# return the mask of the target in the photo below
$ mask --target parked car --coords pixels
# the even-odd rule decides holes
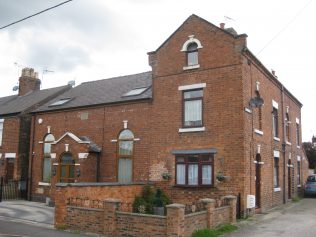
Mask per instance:
[[[308,176],[307,180],[305,184],[304,192],[304,196],[312,196],[312,195],[316,196],[316,174]]]

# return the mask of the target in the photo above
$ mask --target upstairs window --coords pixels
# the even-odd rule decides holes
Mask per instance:
[[[298,123],[296,123],[296,140],[297,146],[300,146],[300,124]]]
[[[44,153],[43,158],[43,176],[42,178],[43,182],[51,183],[51,143],[55,141],[55,139],[53,135],[51,134],[49,134],[45,136],[44,140],[44,144],[43,153]]]
[[[274,108],[273,107],[272,116],[272,122],[273,136],[277,138],[278,138],[279,134],[278,127],[278,109]]]
[[[187,50],[187,65],[189,66],[198,65],[198,45],[196,43],[192,43],[188,45]]]
[[[286,138],[287,142],[290,142],[290,121],[289,114],[287,111],[286,116],[285,126]]]
[[[0,119],[0,147],[2,144],[3,130],[4,119]]]
[[[118,182],[121,183],[130,183],[132,182],[133,174],[133,161],[132,161],[134,150],[134,135],[132,131],[127,129],[125,129],[119,134],[118,151]]]
[[[202,121],[203,113],[203,89],[196,89],[198,90],[183,91],[183,127],[199,127],[203,126],[203,119]]]

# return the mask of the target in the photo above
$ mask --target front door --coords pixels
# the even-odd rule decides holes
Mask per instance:
[[[291,191],[292,188],[292,184],[291,179],[292,179],[291,174],[292,176],[291,171],[291,160],[288,160],[288,199],[291,199],[292,195],[291,196],[292,191],[291,193],[292,189]]]
[[[258,162],[261,162],[261,158],[260,154],[257,154],[256,157],[256,178],[255,176],[256,180],[256,208],[260,208],[261,204],[260,195],[261,197],[261,174],[260,163]]]
[[[5,160],[7,160],[6,169],[6,173],[5,180],[8,181],[13,180],[14,168],[14,163],[15,159],[9,158],[7,159]]]

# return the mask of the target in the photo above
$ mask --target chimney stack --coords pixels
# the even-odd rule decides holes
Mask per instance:
[[[40,86],[41,82],[39,78],[38,80],[38,73],[33,70],[35,69],[31,68],[24,68],[23,67],[21,76],[19,79],[19,91],[18,95],[21,96],[22,96],[32,91],[40,90]]]
[[[225,29],[225,23],[220,23],[220,27],[221,29]]]

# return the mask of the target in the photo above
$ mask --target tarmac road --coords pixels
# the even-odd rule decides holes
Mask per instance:
[[[287,205],[279,207],[268,213],[264,214],[256,215],[256,217],[250,219],[239,223],[240,229],[235,232],[228,234],[224,235],[224,237],[293,237],[316,237],[316,198],[306,198],[297,203]]]

